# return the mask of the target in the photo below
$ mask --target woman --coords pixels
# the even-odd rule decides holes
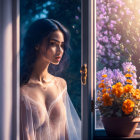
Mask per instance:
[[[59,77],[55,76],[51,74],[52,72],[55,74],[57,70],[51,66],[58,65],[57,69],[62,69],[63,61],[67,60],[65,58],[67,51],[69,48],[69,34],[66,28],[56,20],[48,19],[41,19],[36,21],[31,25],[26,34],[24,41],[23,50],[21,56],[21,71],[20,82],[21,86],[20,90],[21,94],[20,129],[20,134],[21,140],[81,140],[81,122],[71,102],[67,92],[67,85],[65,80]]]

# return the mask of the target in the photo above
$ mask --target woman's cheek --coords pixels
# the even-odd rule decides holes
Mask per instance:
[[[51,59],[54,58],[52,57],[56,55],[56,48],[54,47],[53,47],[49,48],[49,50],[47,52],[47,57]]]
[[[56,47],[55,47],[51,48],[51,50],[52,54],[56,54],[57,50]]]

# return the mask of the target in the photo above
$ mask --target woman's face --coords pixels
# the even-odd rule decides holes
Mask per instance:
[[[64,36],[62,32],[58,30],[53,32],[49,35],[49,36],[43,39],[43,41],[41,45],[40,53],[44,60],[48,62],[49,63],[55,64],[55,65],[59,64],[60,61],[63,55],[64,51]]]

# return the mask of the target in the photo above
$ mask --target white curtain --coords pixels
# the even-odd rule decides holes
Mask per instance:
[[[18,99],[17,101],[18,95],[18,79],[19,75],[17,70],[18,66],[19,54],[18,56],[19,36],[19,31],[18,6],[18,1],[14,0],[0,0],[0,140],[7,140],[14,139],[14,140],[18,139],[18,130],[17,132],[18,126],[18,116],[17,107]]]

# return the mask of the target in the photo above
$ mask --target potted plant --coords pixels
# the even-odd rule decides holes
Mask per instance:
[[[140,121],[139,117],[140,113],[139,114],[140,106],[140,89],[137,88],[137,84],[136,67],[130,62],[126,62],[122,64],[122,69],[113,69],[113,70],[105,68],[102,70],[97,72],[97,95],[96,106],[100,111],[102,119],[103,124],[107,134],[110,136],[128,136],[126,137],[132,136],[135,131],[135,130],[138,125],[139,120]]]

